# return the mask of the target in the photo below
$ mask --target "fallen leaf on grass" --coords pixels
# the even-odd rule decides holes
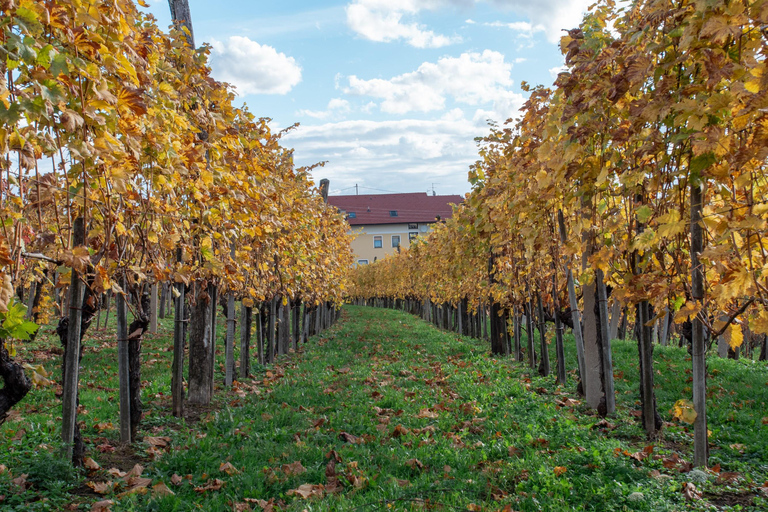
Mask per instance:
[[[324,486],[321,484],[303,484],[296,489],[291,489],[286,493],[289,497],[294,495],[299,496],[304,499],[314,498],[312,497],[322,498],[324,494]]]
[[[718,477],[718,483],[731,483],[736,481],[740,478],[740,474],[736,472],[721,472]]]
[[[26,480],[28,476],[29,475],[25,473],[16,478],[12,479],[12,483],[15,485],[19,486],[22,490],[26,490],[27,488],[31,487],[31,483]]]
[[[96,471],[98,470],[102,467],[90,457],[85,457],[83,460],[83,464],[85,468],[91,471]]]
[[[423,408],[425,409],[421,409],[416,417],[419,418],[424,418],[435,419],[439,417],[439,414],[428,408]]]
[[[554,474],[559,477],[565,473],[566,473],[567,469],[566,467],[560,466],[556,466],[553,470]]]
[[[183,479],[180,475],[174,473],[171,478],[171,483],[174,485],[179,485],[182,483]]]
[[[204,493],[208,491],[217,491],[221,489],[225,484],[225,482],[219,479],[214,479],[208,481],[205,486],[199,486],[194,488],[194,492]]]
[[[90,481],[85,484],[89,487],[95,492],[99,494],[107,494],[113,491],[115,486],[115,482],[90,482]]]
[[[412,458],[412,459],[407,460],[405,464],[415,470],[423,470],[424,468],[424,464],[416,458]]]
[[[128,477],[136,477],[141,476],[144,470],[143,466],[137,463],[134,466],[127,474]]]
[[[122,478],[127,476],[127,473],[124,472],[117,468],[112,468],[107,471],[111,476],[115,477]]]
[[[145,443],[146,442],[152,446],[159,448],[167,448],[171,440],[171,437],[153,437],[147,436],[143,438]]]
[[[306,472],[306,468],[303,467],[300,461],[296,461],[290,464],[283,464],[281,468],[282,472],[288,476],[294,476],[302,474]]]
[[[220,471],[225,473],[231,476],[232,475],[237,474],[240,472],[229,462],[225,462],[220,465],[219,470]]]
[[[508,449],[508,455],[511,457],[520,457],[522,453],[522,450],[514,446],[510,446]]]
[[[97,445],[97,449],[102,453],[111,453],[115,451],[115,448],[107,442],[104,443],[99,445]]]
[[[399,438],[399,437],[407,435],[409,432],[409,430],[401,425],[398,424],[390,435],[391,438]]]
[[[695,486],[695,485],[687,481],[682,488],[682,492],[686,499],[691,500],[697,500],[701,499],[702,494]]]
[[[166,484],[161,482],[157,484],[152,487],[152,492],[153,496],[158,497],[173,495],[175,494]]]
[[[111,512],[111,507],[113,504],[113,500],[103,500],[93,504],[91,508],[91,512]]]
[[[602,419],[590,428],[595,429],[599,429],[612,430],[616,428],[617,427],[613,424],[604,419]]]
[[[244,501],[250,503],[254,503],[260,506],[263,512],[273,512],[276,510],[280,510],[284,504],[281,499],[279,502],[275,502],[275,498],[272,498],[268,501],[262,499],[250,498],[244,498]]]
[[[353,435],[346,432],[340,432],[338,436],[340,440],[353,444],[361,444],[362,440],[358,437]]]

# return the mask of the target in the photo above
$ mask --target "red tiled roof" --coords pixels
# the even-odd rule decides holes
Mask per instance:
[[[347,217],[350,225],[394,224],[399,223],[420,223],[435,222],[438,215],[443,219],[451,217],[452,213],[450,203],[457,204],[463,202],[463,197],[459,195],[450,195],[432,196],[425,193],[403,193],[399,194],[353,195],[328,196],[328,204],[335,206],[348,214],[354,212],[355,218]],[[391,216],[391,211],[397,211],[397,216]]]

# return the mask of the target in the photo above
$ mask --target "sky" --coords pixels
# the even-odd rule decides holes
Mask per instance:
[[[418,192],[461,195],[471,190],[466,174],[479,153],[475,139],[489,133],[489,121],[500,123],[515,116],[527,97],[520,83],[550,86],[564,62],[558,46],[563,29],[576,27],[592,0],[292,0],[260,2],[249,0],[189,0],[196,45],[210,44],[213,78],[234,85],[238,103],[244,103],[257,117],[269,117],[274,131],[299,123],[283,140],[285,146],[294,148],[294,164],[303,166],[326,162],[312,173],[314,179],[329,178],[331,195]],[[146,0],[161,28],[172,23],[167,0]]]

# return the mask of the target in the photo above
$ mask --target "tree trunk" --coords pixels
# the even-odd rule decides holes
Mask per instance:
[[[638,345],[640,368],[640,394],[642,409],[642,422],[648,440],[655,439],[657,431],[663,423],[657,411],[655,394],[653,384],[654,380],[653,369],[653,346],[651,336],[651,328],[645,325],[650,319],[650,304],[646,301],[641,301],[637,307],[638,322],[640,326]]]
[[[521,362],[523,361],[523,356],[521,342],[521,324],[519,311],[516,306],[513,310],[514,336],[515,350],[515,357],[516,361]]]
[[[129,370],[130,398],[131,440],[135,441],[142,414],[141,391],[141,346],[144,333],[147,332],[150,321],[148,311],[151,301],[150,297],[139,288],[136,292],[137,300],[137,316],[128,328]]]
[[[10,409],[16,404],[22,400],[32,388],[32,383],[25,374],[22,365],[14,361],[10,356],[5,347],[5,340],[0,339],[0,378],[2,378],[4,385],[0,392],[0,425],[4,422]]]
[[[269,308],[269,313],[267,335],[266,339],[268,344],[267,351],[267,362],[272,364],[275,360],[275,356],[277,352],[275,331],[276,329],[276,319],[277,297],[273,297],[270,301]]]
[[[206,404],[210,403],[212,396],[210,383],[213,378],[212,372],[213,366],[211,360],[213,342],[212,338],[213,334],[211,321],[213,305],[213,299],[209,293],[210,287],[201,282],[194,288],[197,296],[191,312],[189,339],[189,403]]]
[[[160,284],[159,293],[159,302],[158,319],[164,319],[166,315],[166,305],[167,299],[168,287],[167,283],[164,282]]]
[[[124,293],[121,293],[116,296],[116,315],[118,358],[119,390],[120,439],[122,443],[130,444],[132,439],[131,432],[131,396],[130,373],[130,365],[127,312],[127,304]],[[125,277],[120,276],[120,285],[123,290],[127,290]]]

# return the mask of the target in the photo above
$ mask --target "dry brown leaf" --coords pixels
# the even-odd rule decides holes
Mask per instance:
[[[359,444],[363,441],[358,437],[353,435],[346,432],[341,432],[338,437],[343,441],[353,444]]]
[[[288,476],[294,476],[302,474],[306,472],[306,468],[303,467],[300,461],[296,461],[290,464],[283,464],[281,468],[282,472]]]
[[[296,489],[289,490],[286,494],[289,496],[295,495],[305,499],[314,498],[312,497],[322,498],[324,493],[324,486],[320,484],[303,484]]]
[[[114,503],[113,500],[103,500],[93,504],[91,508],[91,512],[111,512],[111,507]]]
[[[127,473],[124,472],[117,468],[112,468],[107,471],[107,472],[114,477],[122,478],[127,476]]]
[[[31,486],[31,483],[30,483],[26,480],[28,476],[29,475],[25,473],[16,478],[12,479],[12,483],[15,485],[19,486],[23,490],[24,490]]]
[[[152,487],[152,492],[153,496],[163,496],[176,495],[165,483],[161,482]]]
[[[115,482],[88,482],[85,484],[99,494],[107,494],[113,491],[115,486]]]
[[[416,417],[419,418],[424,418],[435,419],[439,417],[438,413],[428,408],[423,408],[425,409],[421,409]]]
[[[423,470],[424,468],[424,464],[416,458],[412,458],[412,459],[407,460],[405,464],[415,470]]]
[[[225,473],[231,476],[232,475],[237,474],[240,472],[229,462],[225,462],[220,465],[219,470],[220,471]]]
[[[95,471],[100,469],[102,467],[90,457],[85,457],[83,460],[83,464],[85,468],[91,471]]]
[[[144,441],[153,446],[159,448],[166,448],[169,446],[171,439],[170,437],[155,437],[145,436]]]
[[[127,476],[130,477],[136,477],[141,476],[144,470],[143,466],[137,463],[134,466],[128,473]]]
[[[171,478],[171,483],[174,485],[179,485],[182,483],[183,479],[182,477],[177,474],[174,473]]]
[[[567,472],[567,468],[562,466],[555,466],[553,470],[554,474],[559,477],[560,476]]]
[[[214,479],[208,481],[205,486],[199,486],[194,488],[194,491],[202,493],[209,491],[218,491],[224,486],[225,482],[219,479]]]
[[[125,481],[127,486],[131,488],[131,489],[148,487],[152,481],[150,478],[136,477],[129,476]]]
[[[689,482],[685,482],[682,488],[682,491],[686,499],[691,500],[699,500],[702,496],[702,492],[698,491],[695,485]]]

